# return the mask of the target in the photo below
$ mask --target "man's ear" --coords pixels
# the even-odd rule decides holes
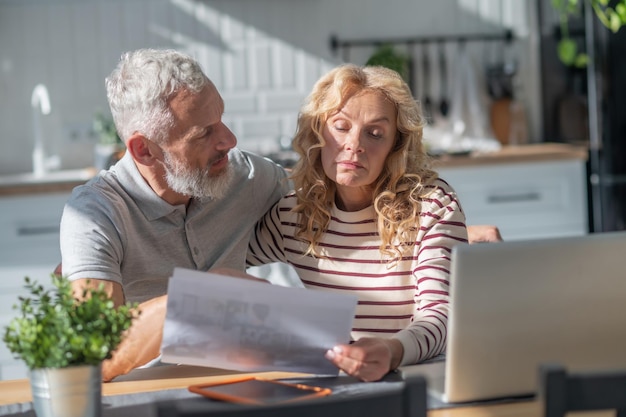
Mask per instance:
[[[128,139],[126,144],[127,150],[131,155],[136,162],[145,165],[152,165],[156,157],[154,152],[156,148],[146,137],[138,133],[135,133]]]

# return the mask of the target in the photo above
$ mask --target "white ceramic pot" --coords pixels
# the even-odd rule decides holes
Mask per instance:
[[[31,370],[29,375],[34,407],[37,417],[101,417],[101,389],[102,383],[101,366],[74,366],[65,368],[48,368]]]

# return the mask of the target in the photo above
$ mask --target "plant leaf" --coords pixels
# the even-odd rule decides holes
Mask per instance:
[[[569,66],[573,64],[576,58],[577,52],[577,47],[576,42],[569,38],[565,38],[558,42],[558,54],[559,58],[564,64]]]
[[[52,280],[53,288],[47,289],[26,277],[25,287],[31,295],[20,299],[20,315],[11,320],[4,330],[3,340],[16,359],[22,359],[30,369],[43,368],[57,368],[82,364],[96,365],[110,357],[139,313],[136,303],[123,305],[116,308],[101,285],[98,289],[89,288],[85,293],[86,299],[79,301],[74,299],[72,286],[67,278],[53,275]]]

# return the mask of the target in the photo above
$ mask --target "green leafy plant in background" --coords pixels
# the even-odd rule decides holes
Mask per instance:
[[[103,113],[99,112],[95,114],[93,121],[93,129],[94,133],[98,136],[99,143],[104,144],[122,144],[123,142],[119,136],[116,129],[112,118],[105,116]]]
[[[369,59],[367,61],[365,65],[368,66],[382,66],[394,70],[400,74],[404,80],[408,82],[409,76],[409,58],[407,55],[397,52],[391,44],[384,44],[379,46]]]
[[[597,17],[603,25],[615,33],[626,24],[626,0],[619,0],[613,3],[609,0],[551,0],[553,8],[559,13],[559,20],[561,32],[561,38],[557,44],[559,58],[565,65],[581,68],[585,67],[588,61],[588,57],[585,53],[579,52],[575,41],[570,37],[569,28],[569,22],[570,18],[579,16],[584,2],[588,1]]]
[[[19,311],[20,315],[12,319],[5,329],[3,340],[15,357],[24,361],[29,369],[52,368],[61,368],[77,365],[98,365],[104,360],[110,358],[134,320],[139,314],[136,304],[125,304],[116,308],[102,286],[84,290],[82,301],[74,298],[71,284],[67,278],[52,274],[53,289],[47,289],[26,277],[25,286],[31,296],[20,297]]]

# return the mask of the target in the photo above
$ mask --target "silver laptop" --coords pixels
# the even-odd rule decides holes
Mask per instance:
[[[452,252],[451,305],[445,361],[402,368],[402,372],[424,374],[427,378],[430,394],[446,404],[533,395],[538,387],[538,367],[540,363],[558,362],[574,370],[626,369],[626,232],[611,232],[564,238],[456,246]]]

